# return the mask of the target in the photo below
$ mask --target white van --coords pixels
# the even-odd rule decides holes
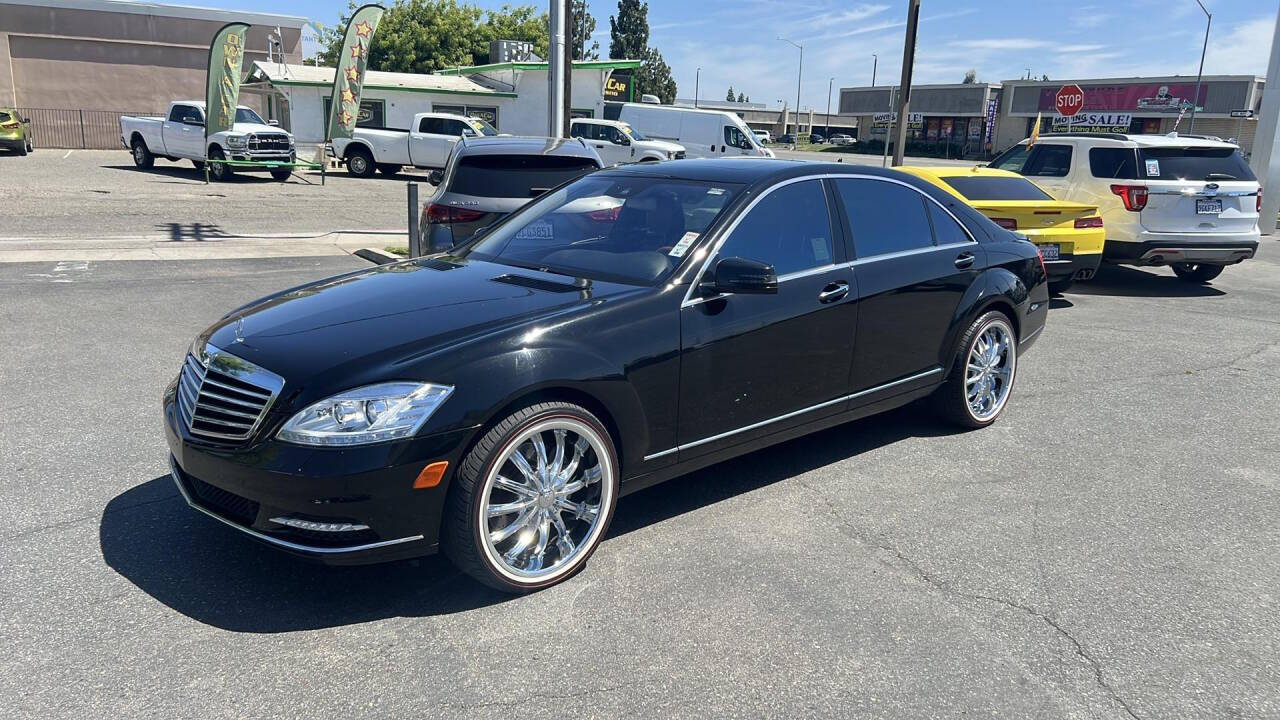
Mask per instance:
[[[774,157],[773,152],[760,144],[749,127],[737,116],[728,112],[642,103],[605,103],[605,119],[625,121],[651,139],[672,141],[683,146],[688,158],[755,156],[760,157]]]

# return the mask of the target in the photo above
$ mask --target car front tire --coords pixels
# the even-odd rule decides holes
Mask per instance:
[[[234,173],[231,167],[224,162],[219,162],[226,159],[222,149],[217,147],[212,147],[209,151],[209,170],[213,181],[222,182],[230,180]]]
[[[1225,266],[1219,265],[1188,263],[1174,263],[1170,267],[1179,279],[1188,282],[1198,284],[1205,284],[1219,276],[1223,271]]]
[[[444,552],[460,569],[486,585],[509,593],[528,593],[558,583],[581,569],[600,543],[612,518],[618,493],[619,468],[613,440],[600,421],[586,409],[569,403],[549,402],[530,405],[506,417],[486,432],[461,462],[446,500],[442,542]]]
[[[977,318],[962,335],[948,378],[935,393],[934,400],[940,414],[949,421],[964,428],[974,429],[986,427],[997,420],[1006,406],[1016,377],[1017,353],[1016,333],[1008,316],[999,311],[989,311]]]

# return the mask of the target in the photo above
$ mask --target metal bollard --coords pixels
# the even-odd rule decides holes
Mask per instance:
[[[408,208],[408,223],[409,233],[408,244],[410,257],[414,258],[421,257],[423,253],[420,240],[418,210],[418,184],[414,182],[407,182]]]

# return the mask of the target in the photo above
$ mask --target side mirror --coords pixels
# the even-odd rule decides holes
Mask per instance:
[[[268,125],[275,127],[279,127],[280,124],[278,120],[274,119],[269,119],[267,122]]]
[[[614,141],[616,144],[622,146],[628,146],[631,144],[630,140],[627,136],[619,134]]]
[[[438,186],[443,179],[443,170],[432,170],[427,177],[427,183]]]
[[[717,261],[710,272],[701,280],[701,289],[704,295],[711,295],[724,293],[741,294],[777,294],[778,280],[774,266],[753,260],[737,257],[727,257]]]

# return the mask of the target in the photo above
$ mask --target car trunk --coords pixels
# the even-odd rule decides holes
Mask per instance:
[[[1142,226],[1151,232],[1204,233],[1249,233],[1258,223],[1257,202],[1258,182],[1235,148],[1201,147],[1161,148],[1139,148],[1139,171],[1148,190],[1148,199],[1140,214]]]
[[[973,207],[986,216],[1004,227],[1026,235],[1034,241],[1040,237],[1048,241],[1053,236],[1076,231],[1075,220],[1097,215],[1097,206],[1059,201],[1045,202],[1027,200],[1023,201],[981,201],[973,203]],[[1016,222],[1016,228],[1011,227],[1001,220]]]

